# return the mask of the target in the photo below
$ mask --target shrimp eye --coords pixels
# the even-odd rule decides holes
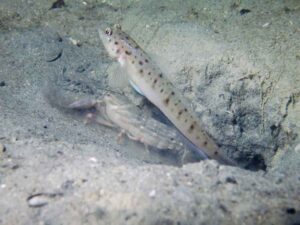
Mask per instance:
[[[105,33],[110,36],[112,35],[112,31],[111,28],[106,28]]]
[[[121,30],[122,29],[120,24],[116,24],[115,23],[114,28],[117,29]]]

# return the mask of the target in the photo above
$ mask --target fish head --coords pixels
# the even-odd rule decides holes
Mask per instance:
[[[105,48],[110,56],[110,57],[114,58],[118,58],[120,56],[121,52],[118,44],[121,38],[122,33],[121,26],[118,24],[117,24],[112,27],[108,27],[104,30],[103,30],[99,28],[98,30],[100,38]]]

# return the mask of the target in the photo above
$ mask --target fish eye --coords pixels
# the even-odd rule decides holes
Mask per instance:
[[[106,28],[105,32],[107,36],[108,35],[111,36],[112,35],[112,31],[111,28]]]

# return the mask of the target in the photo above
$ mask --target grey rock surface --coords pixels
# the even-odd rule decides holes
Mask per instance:
[[[300,62],[300,5],[298,0],[256,3],[249,1],[185,1],[184,7],[181,1],[65,1],[65,5],[58,8],[51,7],[54,2],[44,0],[40,1],[1,0],[0,5],[0,224],[288,224],[295,225],[300,223],[300,177],[298,172],[300,165],[300,149],[299,144],[300,120]],[[105,127],[83,123],[84,114],[67,110],[63,107],[73,99],[85,97],[100,99],[107,90],[112,90],[109,78],[115,71],[115,63],[108,57],[98,37],[97,27],[120,22],[124,28],[151,56],[191,103],[208,132],[228,155],[239,163],[240,168],[223,166],[212,160],[188,163],[178,168],[178,159],[172,155],[164,152],[154,151],[147,152],[142,144],[127,140],[121,145],[116,142],[117,132]],[[124,93],[137,104],[143,104],[140,98],[129,87]]]

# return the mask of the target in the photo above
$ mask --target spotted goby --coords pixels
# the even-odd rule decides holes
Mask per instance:
[[[99,34],[103,44],[108,53],[112,58],[117,59],[123,69],[125,69],[130,83],[137,91],[143,95],[163,112],[163,113],[177,128],[185,137],[202,151],[209,157],[227,165],[237,165],[234,161],[227,157],[220,149],[214,141],[203,128],[200,121],[192,110],[188,106],[188,102],[161,71],[144,51],[128,34],[124,32],[119,24],[117,24],[112,27],[109,27],[104,30],[99,29]]]

